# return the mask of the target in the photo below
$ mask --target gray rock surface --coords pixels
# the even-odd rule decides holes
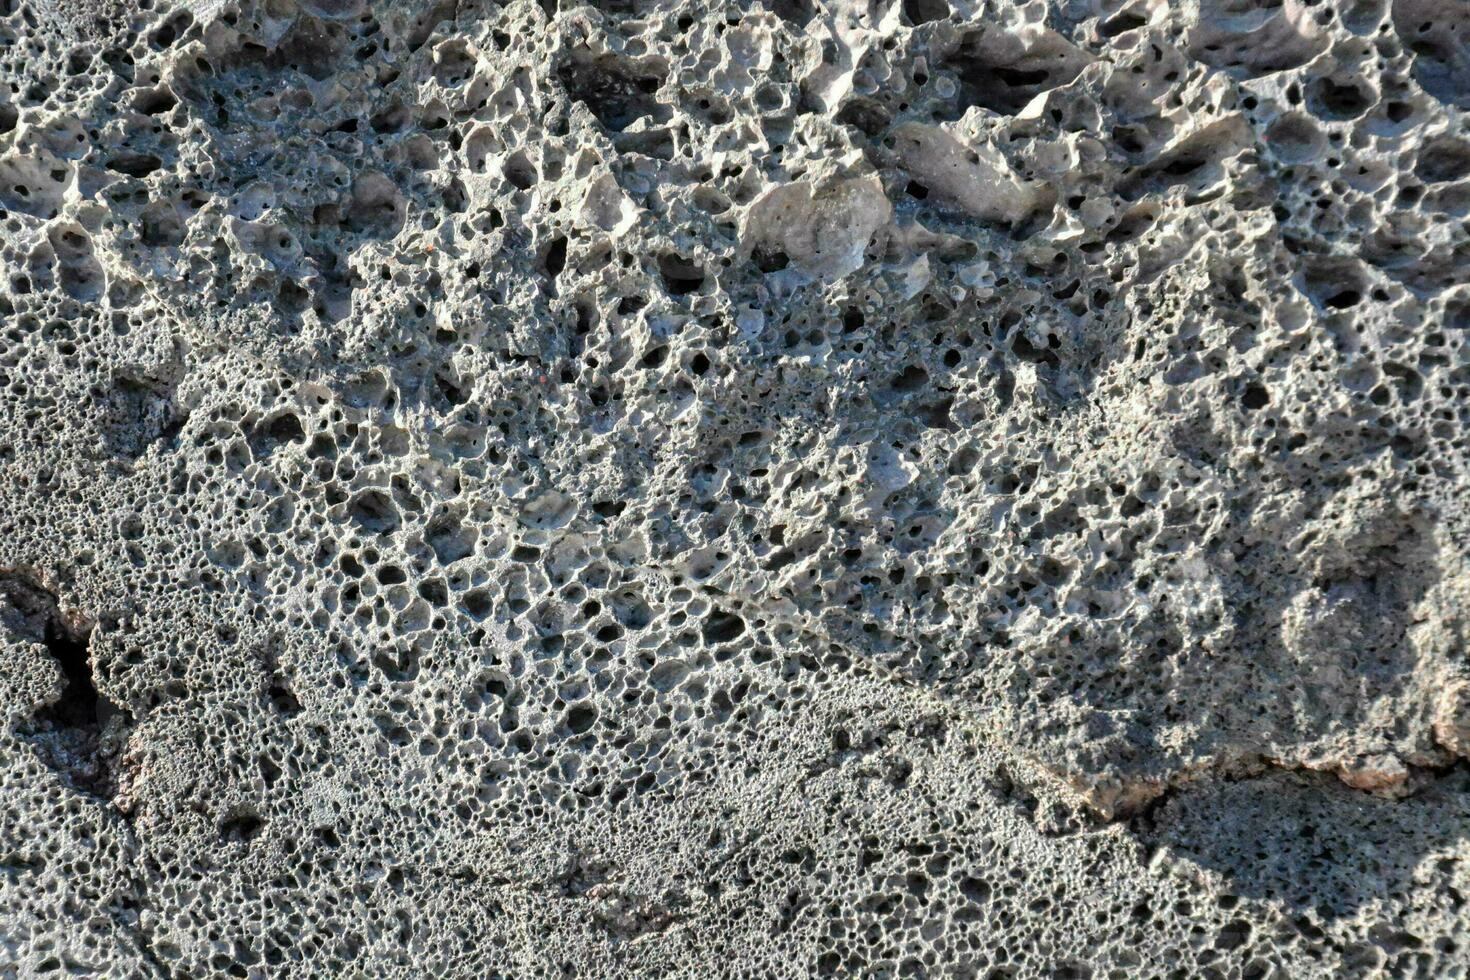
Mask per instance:
[[[164,7],[154,0],[0,1],[0,977],[1453,977],[1470,975],[1470,450],[1470,4],[1462,0],[898,0],[597,0],[236,0]]]

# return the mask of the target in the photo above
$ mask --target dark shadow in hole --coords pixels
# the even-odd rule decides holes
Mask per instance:
[[[1209,127],[1191,136],[1138,169],[1126,175],[1119,185],[1119,191],[1126,201],[1134,201],[1148,194],[1162,193],[1181,185],[1191,192],[1200,192],[1223,176],[1225,162],[1238,153],[1248,144],[1249,134],[1243,126],[1233,120]]]
[[[1470,883],[1470,867],[1458,857],[1470,832],[1470,766],[1462,764],[1435,778],[1425,790],[1405,800],[1382,799],[1348,788],[1329,775],[1285,773],[1242,781],[1221,781],[1184,788],[1129,825],[1143,843],[1164,849],[1175,861],[1203,866],[1224,877],[1230,889],[1241,896],[1280,903],[1297,912],[1315,911],[1319,918],[1335,919],[1353,915],[1362,907],[1379,901],[1405,908],[1415,904],[1413,896],[1431,893],[1459,906]]]
[[[100,698],[93,682],[88,649],[90,634],[75,635],[57,619],[53,618],[46,623],[44,643],[48,652],[61,670],[65,684],[60,699],[37,714],[38,720],[51,722],[55,728],[73,728],[95,737],[100,731]]]
[[[398,510],[386,493],[374,489],[361,492],[347,506],[347,517],[367,531],[379,534],[389,534],[396,530],[401,522]]]
[[[1136,13],[1124,11],[1099,24],[1098,32],[1101,37],[1110,39],[1119,35],[1146,25],[1147,20]]]
[[[1361,265],[1352,259],[1324,257],[1309,260],[1300,280],[1303,290],[1319,309],[1330,310],[1346,309],[1358,304],[1366,293],[1369,283]]]
[[[652,116],[657,124],[665,122],[670,118],[670,110],[654,97],[661,83],[656,76],[639,74],[633,65],[612,57],[590,59],[575,56],[557,70],[557,77],[573,100],[582,102],[609,132],[621,132],[643,116]]]
[[[10,572],[0,576],[0,624],[21,640],[42,644],[62,675],[63,688],[57,699],[17,725],[15,732],[35,747],[42,762],[65,778],[75,789],[101,799],[110,799],[115,791],[113,746],[121,739],[104,739],[114,718],[126,724],[127,717],[97,691],[89,649],[92,628],[76,629],[60,614],[56,597],[29,576]]]
[[[1337,121],[1353,119],[1361,115],[1375,103],[1375,97],[1365,84],[1351,78],[1335,79],[1323,77],[1314,81],[1308,88],[1308,105],[1319,118]]]
[[[816,16],[818,9],[814,0],[765,0],[766,7],[778,17],[795,25],[799,28],[803,28]]]
[[[745,632],[746,626],[743,619],[735,614],[716,609],[709,614],[702,627],[702,636],[705,643],[711,645],[727,642],[736,638]]]
[[[764,273],[776,272],[787,268],[790,261],[788,256],[784,251],[774,250],[758,246],[754,251],[752,257],[757,268]]]
[[[958,87],[956,111],[961,116],[970,106],[979,106],[1001,115],[1015,115],[1038,94],[1072,82],[1091,59],[1059,35],[1048,33],[1037,39],[1024,51],[1011,50],[995,44],[984,30],[969,33],[954,53],[943,60],[943,67],[954,73]]]
[[[250,841],[260,834],[264,827],[264,821],[259,815],[249,811],[241,811],[233,814],[224,820],[219,827],[220,836],[228,841],[241,843]]]
[[[150,154],[138,154],[124,153],[110,159],[106,164],[109,169],[129,177],[140,178],[145,177],[162,166],[162,161],[157,156]]]
[[[698,291],[703,285],[705,278],[705,269],[699,264],[672,253],[664,253],[658,259],[659,271],[667,291],[672,295],[684,295]]]
[[[299,417],[288,410],[261,422],[251,429],[247,441],[253,455],[257,460],[267,459],[279,448],[289,443],[304,443],[306,434]]]
[[[902,9],[910,24],[917,25],[933,21],[947,19],[951,13],[948,3],[944,0],[903,0]]]

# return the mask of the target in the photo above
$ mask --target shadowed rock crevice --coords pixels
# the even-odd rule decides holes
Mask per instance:
[[[91,796],[109,800],[116,790],[114,771],[116,747],[120,737],[113,720],[125,721],[115,706],[98,693],[89,645],[92,633],[91,624],[79,628],[60,613],[57,597],[28,576],[14,573],[0,574],[0,620],[18,640],[41,645],[53,670],[59,675],[59,690],[28,718],[20,719],[15,731],[31,744],[48,767],[63,775],[69,784]]]

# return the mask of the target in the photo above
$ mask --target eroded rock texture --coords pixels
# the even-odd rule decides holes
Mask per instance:
[[[681,1],[236,0],[193,4],[0,1],[0,976],[288,977],[1262,977],[1465,976],[1470,885],[1470,540],[1466,432],[1470,390],[1470,6],[1462,0]]]

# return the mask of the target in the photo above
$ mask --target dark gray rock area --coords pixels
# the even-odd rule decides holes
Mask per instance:
[[[1470,964],[1470,6],[1468,0],[595,0],[207,0],[0,0],[0,977],[1165,978],[1466,977]]]

